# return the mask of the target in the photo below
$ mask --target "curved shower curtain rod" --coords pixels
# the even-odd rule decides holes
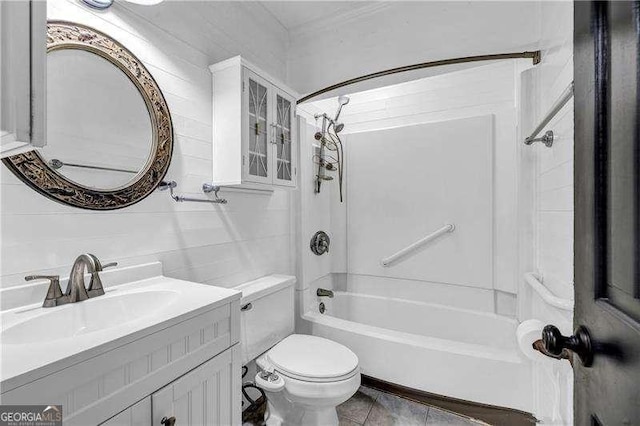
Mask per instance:
[[[522,52],[495,54],[472,56],[433,61],[389,69],[346,80],[342,82],[334,84],[305,96],[297,101],[298,105],[320,95],[333,90],[364,81],[393,74],[426,68],[472,62],[524,58],[531,58],[534,65],[538,64],[541,60],[540,51],[526,51]]]

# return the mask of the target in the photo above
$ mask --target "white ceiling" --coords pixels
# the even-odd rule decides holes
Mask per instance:
[[[378,3],[371,1],[259,1],[280,23],[283,27],[289,31],[298,29],[306,24],[317,23],[326,19],[328,23],[335,17],[339,17],[345,14],[353,13],[357,10],[369,7]]]

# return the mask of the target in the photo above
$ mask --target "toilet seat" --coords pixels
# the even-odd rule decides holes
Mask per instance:
[[[281,374],[286,377],[306,382],[334,382],[348,379],[359,373],[357,356],[348,348],[336,342],[316,336],[294,334],[285,338],[265,354],[264,359],[265,363],[271,366]]]
[[[359,368],[356,368],[346,375],[329,378],[315,378],[302,376],[287,372],[280,369],[276,367],[276,370],[280,375],[285,377],[303,382],[316,383],[330,383],[334,382],[347,380],[359,373]]]

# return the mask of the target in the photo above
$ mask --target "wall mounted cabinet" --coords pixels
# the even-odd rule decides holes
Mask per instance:
[[[295,187],[297,178],[297,161],[298,143],[294,126],[296,96],[294,91],[238,56],[210,66],[213,77],[213,180],[215,184],[226,186],[237,185],[242,187],[268,189],[274,186],[287,187]]]
[[[0,1],[0,8],[0,158],[29,151],[45,145],[46,123],[46,6],[46,1],[29,0],[31,1]]]

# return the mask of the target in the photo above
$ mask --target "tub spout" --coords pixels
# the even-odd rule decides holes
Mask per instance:
[[[316,293],[318,297],[326,297],[333,298],[334,296],[334,295],[333,291],[325,289],[319,288],[318,288]]]

